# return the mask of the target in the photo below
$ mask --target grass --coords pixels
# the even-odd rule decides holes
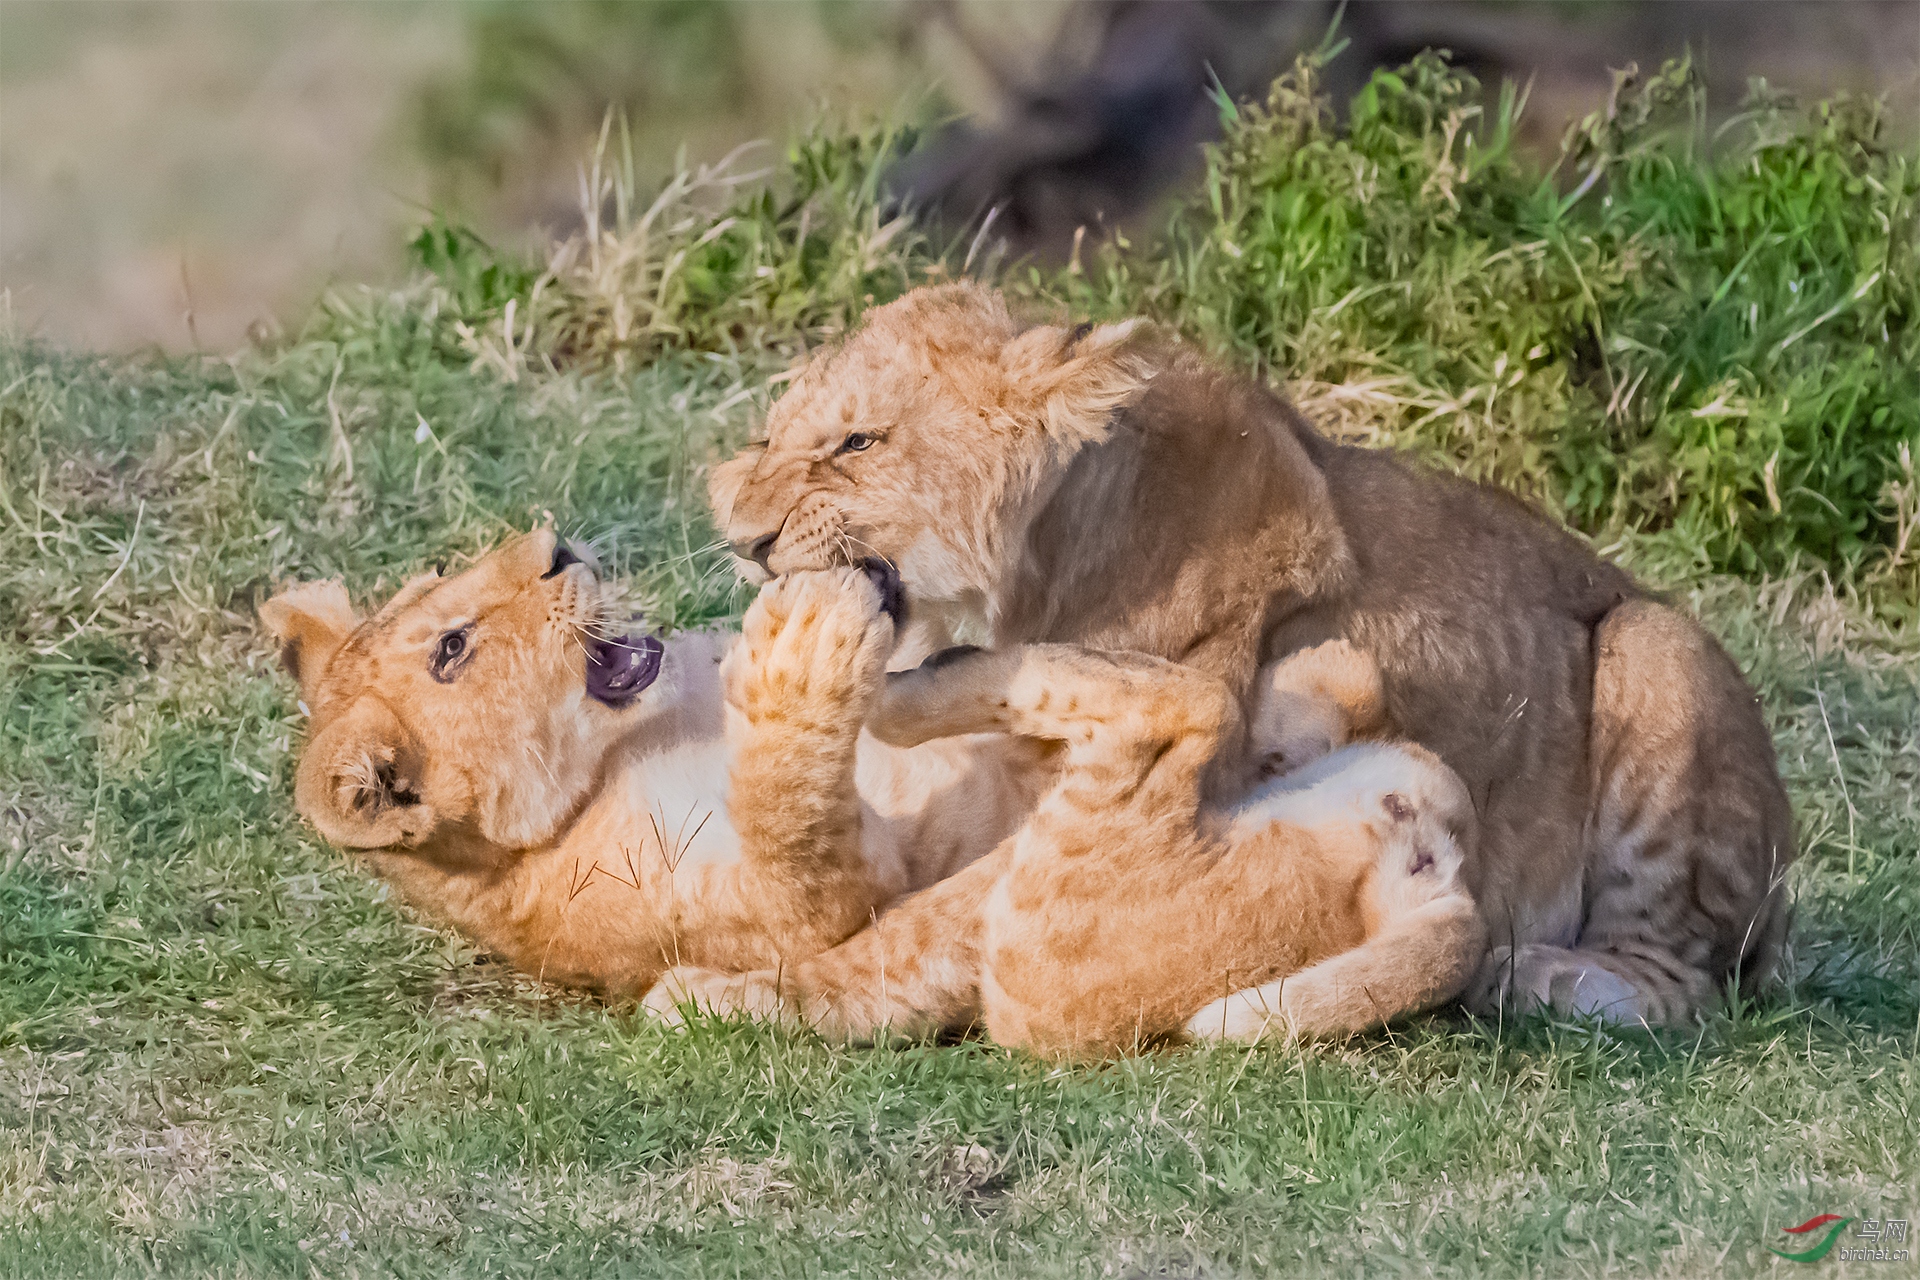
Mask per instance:
[[[1638,1035],[1545,1020],[1491,1026],[1444,1014],[1344,1045],[1174,1052],[1098,1069],[1055,1069],[979,1044],[854,1052],[739,1024],[668,1034],[637,1015],[542,989],[395,909],[372,879],[318,842],[290,811],[295,696],[254,627],[253,608],[280,578],[340,573],[368,601],[427,563],[467,559],[505,531],[547,518],[599,541],[635,594],[670,626],[734,614],[744,602],[711,549],[698,468],[756,421],[771,371],[865,303],[854,284],[807,295],[848,261],[802,202],[769,202],[759,265],[794,272],[721,319],[703,303],[616,360],[534,345],[503,367],[477,347],[524,285],[454,233],[440,279],[396,294],[343,294],[297,342],[224,360],[99,360],[6,340],[0,355],[0,1275],[1123,1276],[1301,1274],[1697,1275],[1767,1271],[1782,1228],[1820,1212],[1913,1220],[1920,1201],[1920,652],[1908,587],[1879,533],[1854,557],[1719,564],[1668,523],[1596,525],[1615,550],[1705,619],[1753,676],[1775,733],[1806,851],[1790,877],[1799,908],[1785,990],[1684,1034]],[[1310,410],[1363,436],[1407,440],[1405,388],[1336,384],[1328,365],[1299,384]],[[1089,250],[1080,279],[1008,277],[1046,300],[1121,279]],[[1131,296],[1177,320],[1186,304],[1154,282],[1143,247]],[[870,261],[898,282],[921,278],[940,255],[918,248]],[[1483,457],[1462,428],[1426,447],[1464,467]],[[1416,369],[1413,340],[1382,338],[1378,358]],[[858,205],[830,233],[857,248],[866,215]],[[1207,340],[1258,363],[1222,329]]]

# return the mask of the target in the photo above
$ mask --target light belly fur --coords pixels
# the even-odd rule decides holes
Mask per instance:
[[[1234,839],[1244,839],[1277,821],[1311,828],[1336,820],[1375,815],[1382,795],[1393,790],[1416,790],[1422,772],[1432,767],[1411,754],[1389,745],[1361,744],[1341,748],[1287,775],[1265,782],[1226,810]]]

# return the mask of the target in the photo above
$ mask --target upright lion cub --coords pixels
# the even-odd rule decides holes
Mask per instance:
[[[911,898],[842,946],[788,970],[735,976],[675,969],[646,1002],[671,1017],[686,1005],[791,1016],[843,1037],[952,1028],[978,1018],[997,1041],[1059,1056],[1108,1055],[1181,1033],[1208,1039],[1355,1032],[1457,996],[1485,947],[1485,930],[1462,878],[1478,829],[1464,784],[1431,753],[1407,743],[1349,744],[1384,721],[1378,675],[1357,648],[1334,641],[1263,672],[1270,750],[1295,751],[1298,767],[1230,806],[1209,805],[1224,739],[1241,731],[1237,703],[1222,680],[1158,658],[1049,644],[960,653],[893,676],[868,726],[880,738],[904,746],[950,735],[996,731],[1063,743],[1065,760],[1053,785],[1013,840],[950,880]]]
[[[1798,853],[1792,817],[1758,700],[1733,661],[1695,620],[1651,595],[1624,570],[1506,494],[1424,468],[1392,453],[1329,441],[1268,388],[1135,321],[1073,327],[1023,323],[994,290],[959,282],[916,290],[868,312],[844,342],[814,354],[767,414],[767,439],[710,472],[710,498],[744,572],[755,579],[821,567],[854,554],[885,557],[900,569],[921,655],[963,637],[992,645],[1059,643],[1150,653],[1211,674],[1251,707],[1261,665],[1333,637],[1346,638],[1380,668],[1393,732],[1433,749],[1476,796],[1482,833],[1472,889],[1491,926],[1489,947],[1467,1000],[1479,1010],[1549,1008],[1653,1025],[1688,1023],[1734,987],[1756,993],[1771,975],[1790,918],[1783,877]]]
[[[932,883],[990,849],[1019,824],[1045,778],[1017,743],[967,738],[904,751],[861,734],[861,723],[880,686],[894,627],[875,587],[858,567],[794,575],[766,589],[747,613],[740,638],[700,631],[662,640],[623,635],[591,566],[548,531],[519,538],[453,578],[416,577],[371,619],[358,617],[339,582],[304,583],[261,607],[312,718],[295,779],[297,807],[332,844],[360,851],[414,903],[539,976],[616,995],[644,992],[670,964],[738,969],[794,961],[845,939],[901,893]]]

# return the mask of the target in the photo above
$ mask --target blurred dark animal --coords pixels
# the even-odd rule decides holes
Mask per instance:
[[[1073,8],[1031,74],[1017,67],[1012,56],[975,32],[949,2],[927,10],[951,26],[1006,99],[1006,123],[992,130],[962,120],[906,162],[894,174],[895,189],[950,230],[982,228],[1017,252],[1063,252],[1081,226],[1096,229],[1130,216],[1191,170],[1198,159],[1198,144],[1216,134],[1219,114],[1208,92],[1217,83],[1236,98],[1258,91],[1278,70],[1287,48],[1267,27],[1288,5],[1281,0],[1087,0]]]
[[[1321,43],[1335,23],[1348,48],[1325,69],[1322,87],[1343,106],[1379,66],[1399,66],[1426,47],[1445,48],[1488,87],[1508,78],[1531,85],[1532,106],[1523,122],[1523,143],[1551,149],[1565,123],[1603,102],[1612,68],[1634,62],[1647,69],[1691,49],[1704,73],[1710,100],[1721,111],[1738,106],[1751,76],[1762,75],[1819,90],[1881,90],[1913,77],[1920,66],[1920,4],[1910,0],[1854,0],[1846,4],[1785,0],[1630,0],[1606,4],[1486,3],[1461,0],[1258,0],[1079,0],[1031,67],[969,25],[954,0],[941,0],[920,11],[953,31],[1003,94],[1003,122],[993,128],[960,120],[894,170],[894,191],[941,227],[1013,251],[1064,260],[1081,230],[1098,235],[1134,219],[1199,166],[1198,144],[1218,134],[1217,93],[1253,98],[1300,53]]]

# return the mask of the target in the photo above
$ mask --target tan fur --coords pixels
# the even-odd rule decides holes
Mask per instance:
[[[1455,996],[1471,975],[1486,938],[1461,877],[1475,837],[1471,802],[1458,779],[1425,750],[1397,744],[1339,751],[1223,810],[1203,803],[1203,779],[1239,722],[1234,700],[1220,680],[1161,659],[1046,644],[970,654],[892,677],[870,728],[902,746],[946,734],[1004,731],[1064,742],[1064,768],[1025,826],[990,858],[909,901],[844,946],[791,969],[735,976],[677,968],[646,1001],[671,1017],[692,1005],[795,1017],[838,1036],[926,1032],[980,1020],[997,1041],[1054,1055],[1087,1056],[1129,1051],[1174,1035],[1234,1039],[1357,1031]],[[1337,748],[1377,712],[1359,654],[1337,641],[1270,672],[1269,686],[1307,706]],[[1334,670],[1359,677],[1328,685]]]
[[[1386,736],[1386,701],[1380,673],[1373,661],[1349,643],[1335,640],[1307,649],[1261,671],[1256,681],[1249,721],[1249,733],[1257,775],[1263,779],[1279,776],[1306,765],[1348,742]]]
[[[940,879],[992,848],[1024,816],[1045,776],[1033,752],[997,739],[955,739],[905,751],[861,735],[861,719],[878,690],[892,629],[864,575],[848,569],[798,575],[768,588],[747,614],[741,638],[694,632],[670,640],[658,680],[632,704],[615,710],[586,696],[583,636],[611,622],[591,568],[577,563],[552,576],[555,536],[541,531],[510,543],[455,578],[416,578],[371,620],[356,619],[339,583],[303,584],[265,603],[261,616],[279,639],[312,717],[295,784],[297,806],[332,843],[360,851],[414,903],[540,976],[613,994],[642,992],[675,962],[739,968],[788,962],[840,942],[896,896]],[[428,660],[444,634],[463,627],[470,647],[451,681],[434,679]]]
[[[1555,1006],[1629,1020],[1680,1022],[1704,1008],[1730,980],[1751,990],[1770,974],[1787,919],[1780,878],[1797,850],[1767,731],[1739,672],[1700,628],[1506,494],[1414,468],[1386,453],[1332,445],[1274,395],[1139,327],[1022,328],[992,291],[966,284],[918,291],[873,313],[843,347],[814,359],[769,414],[767,443],[716,469],[711,495],[735,551],[765,572],[820,567],[854,554],[887,556],[900,568],[917,628],[912,657],[959,638],[1000,646],[1040,642],[1143,651],[1214,675],[1258,717],[1260,665],[1329,639],[1346,638],[1379,669],[1387,731],[1431,749],[1465,781],[1481,819],[1481,850],[1470,883],[1494,938],[1469,999],[1476,1008]],[[1234,787],[1261,763],[1230,741],[1210,786]]]

